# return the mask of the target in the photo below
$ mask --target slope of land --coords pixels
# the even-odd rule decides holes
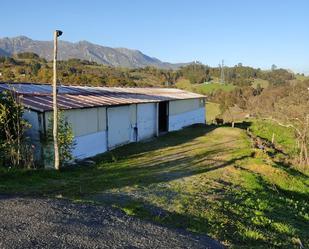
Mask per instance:
[[[186,64],[175,64],[163,62],[156,58],[148,56],[139,51],[125,48],[113,48],[94,44],[87,41],[82,41],[74,43],[65,41],[59,41],[59,54],[58,56],[60,60],[66,60],[71,58],[75,58],[83,60],[93,61],[102,64],[121,67],[135,68],[149,66],[155,66],[159,68],[177,68],[180,66]],[[53,41],[36,41],[24,36],[17,36],[19,37],[8,38],[8,37],[0,39],[0,56],[11,56],[18,53],[27,52],[32,52],[38,54],[39,56],[48,60],[52,60],[53,45]]]
[[[48,171],[28,171],[2,170],[0,174],[0,191],[4,193],[18,193],[44,195],[51,197],[59,197],[82,201],[90,201],[100,204],[105,204],[120,208],[128,214],[175,227],[179,227],[201,234],[206,234],[232,248],[299,248],[302,244],[305,248],[309,246],[309,226],[309,176],[275,162],[260,150],[251,148],[251,143],[244,130],[236,128],[205,126],[197,126],[177,132],[171,133],[148,142],[131,144],[117,149],[96,158],[96,166],[64,170],[60,172]]]

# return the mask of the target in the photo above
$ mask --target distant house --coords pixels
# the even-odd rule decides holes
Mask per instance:
[[[71,123],[76,141],[76,146],[73,152],[75,157],[81,159],[97,155],[127,143],[139,141],[159,135],[165,132],[178,130],[190,125],[200,123],[205,123],[205,96],[177,89],[165,88],[135,88],[64,86],[58,86],[58,105],[59,109],[63,110],[65,118]],[[52,112],[52,97],[51,93],[52,89],[50,85],[43,84],[17,83],[12,84],[0,83],[0,90],[13,90],[20,97],[26,109],[24,116],[32,125],[29,134],[37,149],[36,154],[36,158],[42,157],[42,146],[40,141],[40,137],[46,134],[47,128]]]

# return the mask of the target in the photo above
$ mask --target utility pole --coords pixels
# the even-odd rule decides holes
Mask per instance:
[[[220,80],[223,85],[225,80],[224,71],[224,60],[222,60],[221,69],[221,79]]]
[[[57,100],[57,55],[58,37],[62,35],[62,31],[58,30],[57,29],[54,33],[54,49],[53,68],[53,92],[52,90],[53,96],[53,130],[54,150],[54,166],[56,170],[60,169],[59,153],[58,140],[58,119]]]

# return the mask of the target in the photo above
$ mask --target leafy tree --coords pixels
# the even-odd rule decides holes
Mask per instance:
[[[272,72],[273,71],[277,69],[277,67],[274,63],[271,67]]]
[[[34,167],[33,147],[28,141],[25,135],[25,131],[30,128],[30,124],[23,119],[23,106],[16,100],[11,92],[7,91],[3,91],[0,95],[0,158],[3,165],[20,168],[25,167]]]
[[[185,66],[180,69],[180,75],[183,77],[187,79],[191,82],[191,84],[201,83],[211,80],[209,67],[201,64],[190,64],[192,65]]]
[[[269,81],[271,85],[279,85],[286,84],[291,80],[295,78],[293,73],[291,73],[284,69],[277,69],[267,72],[261,72],[259,76],[262,79]]]
[[[165,69],[161,69],[151,66],[133,69],[114,67],[104,65],[100,65],[95,62],[77,59],[71,59],[67,61],[59,61],[58,65],[59,79],[61,83],[66,84],[98,86],[139,86],[143,87],[148,86],[166,86],[171,87],[175,86],[176,82],[181,79],[188,80],[193,84],[206,82],[220,78],[220,68],[216,67],[212,68],[200,63],[196,63],[182,67],[176,70]],[[6,57],[0,57],[0,62],[3,66],[1,80],[6,81],[13,81],[50,82],[52,77],[52,68],[49,63],[45,60],[32,53],[23,53],[17,56],[21,58],[31,58],[23,60]],[[255,79],[262,79],[270,82],[270,85],[276,85],[285,84],[294,79],[294,75],[286,70],[282,69],[278,69],[271,71],[265,71],[246,66],[240,63],[233,67],[225,67],[225,76],[226,82],[242,87],[251,86]],[[27,74],[19,74],[23,68]]]
[[[5,70],[3,73],[4,76],[6,80],[11,81],[15,79],[15,74],[10,70]]]
[[[33,62],[30,64],[31,70],[31,71],[33,74],[33,75],[37,76],[39,69],[40,71],[41,65],[41,64],[37,62]]]
[[[14,65],[12,66],[17,65],[18,65],[17,61],[15,60],[13,59],[15,58],[9,57],[5,57],[4,64],[9,65]]]
[[[65,119],[63,112],[59,112],[58,115],[58,142],[59,150],[60,166],[64,166],[71,162],[74,158],[72,153],[76,145],[74,140],[74,136],[71,124]],[[54,158],[53,145],[53,118],[50,118],[47,133],[47,137],[43,138],[43,142],[45,145],[47,149],[47,155],[46,155],[49,162],[53,162]]]
[[[20,59],[40,59],[39,55],[35,54],[37,53],[29,52],[24,52],[16,54],[16,57]]]

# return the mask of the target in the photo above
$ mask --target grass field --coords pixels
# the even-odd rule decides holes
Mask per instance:
[[[235,87],[235,86],[231,84],[211,83],[207,83],[209,84],[196,84],[192,86],[193,90],[192,88],[193,91],[201,94],[208,95],[219,90],[226,91],[231,91],[236,88]]]
[[[176,83],[176,87],[182,89],[189,91],[192,91],[201,94],[206,95],[206,96],[219,90],[226,91],[231,91],[236,88],[235,87],[233,84],[227,84],[229,83],[224,84],[218,83],[220,82],[215,82],[199,84],[191,84],[189,80],[181,80]]]
[[[263,120],[252,120],[250,128],[253,133],[258,136],[262,138],[266,139],[270,141],[272,140],[273,132],[274,134],[275,138],[274,142],[276,146],[277,147],[284,150],[284,151],[290,155],[295,155],[297,151],[297,147],[296,140],[294,136],[294,132],[292,128],[289,128],[283,127],[271,121]]]
[[[300,248],[301,242],[305,248],[309,248],[309,177],[292,169],[275,163],[262,152],[251,148],[251,143],[244,131],[237,128],[206,126],[195,126],[178,132],[174,132],[147,142],[130,144],[96,158],[96,165],[91,167],[81,167],[74,169],[67,169],[60,172],[50,171],[17,171],[4,169],[0,170],[0,192],[45,195],[53,197],[69,198],[78,201],[87,201],[114,206],[123,209],[126,213],[175,227],[181,227],[197,233],[207,234],[231,248]]]

